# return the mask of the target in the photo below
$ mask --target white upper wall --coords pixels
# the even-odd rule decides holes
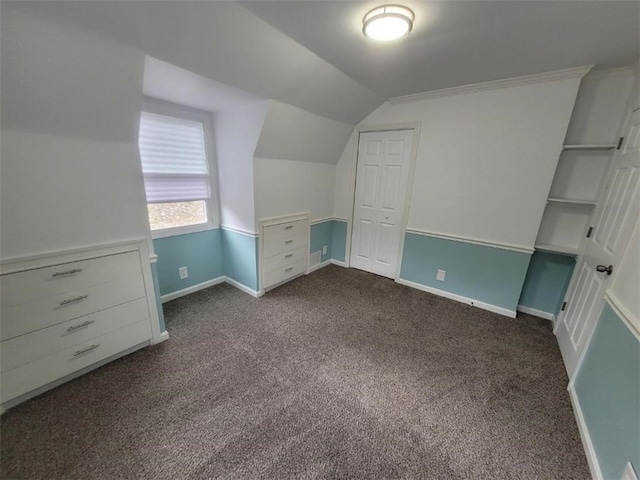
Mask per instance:
[[[622,127],[627,113],[626,109],[635,74],[631,68],[626,68],[611,72],[596,72],[586,75],[582,80],[574,109],[565,141],[566,144],[613,144],[617,143],[616,135]]]
[[[254,154],[270,103],[266,101],[218,112],[214,116],[214,136],[218,174],[221,221],[221,225],[253,233],[255,232],[254,184]]]
[[[349,219],[352,213],[354,200],[353,191],[355,169],[353,167],[354,160],[356,156],[358,137],[357,133],[353,131],[344,149],[336,166],[336,173],[334,197],[334,216],[343,219]]]
[[[137,134],[141,104],[144,58],[143,53],[104,37],[51,23],[25,14],[3,3],[1,56],[2,80],[2,136],[0,178],[2,227],[0,256],[2,260],[147,236],[149,228],[137,144]]]
[[[138,137],[137,124],[131,120],[139,116],[142,90],[142,77],[144,57],[141,52],[100,36],[84,32],[74,28],[67,28],[26,15],[3,1],[2,8],[2,86],[2,128],[113,142],[136,142]]]
[[[368,126],[385,125],[419,120],[421,126],[412,196],[410,203],[408,228],[500,244],[532,249],[534,244],[580,82],[579,77],[561,79],[394,104],[386,103],[364,120],[361,125]],[[336,205],[335,216],[350,216],[351,203]],[[336,201],[348,202],[352,194],[336,191]],[[338,170],[346,173],[347,168],[342,162],[353,162],[354,154],[339,161]],[[336,188],[345,189],[344,181]]]
[[[327,164],[277,159],[256,158],[254,162],[256,220],[276,216],[306,212],[311,212],[311,221],[332,216],[336,166]]]
[[[353,129],[351,125],[322,117],[293,106],[277,101],[271,101],[262,132],[255,153],[256,157],[336,164]]]

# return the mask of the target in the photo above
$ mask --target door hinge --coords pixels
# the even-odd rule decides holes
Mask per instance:
[[[561,309],[563,311],[565,311],[567,304],[566,300],[565,302],[563,302]]]
[[[624,142],[624,137],[620,137],[617,145],[617,150],[620,150],[622,146],[623,140]]]
[[[586,238],[590,238],[592,234],[593,230],[593,228],[594,227],[590,226],[587,232],[586,237]]]

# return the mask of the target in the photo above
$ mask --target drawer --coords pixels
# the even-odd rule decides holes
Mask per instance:
[[[16,305],[73,291],[141,274],[141,269],[138,251],[108,256],[10,274],[0,276],[0,292],[2,296],[2,306],[6,307]]]
[[[307,263],[306,259],[303,261],[301,261],[292,265],[286,266],[265,274],[264,276],[265,288],[267,288],[271,286],[287,280],[287,279],[305,272],[307,268]]]
[[[276,240],[295,236],[308,233],[309,223],[305,220],[299,220],[290,222],[264,227],[264,236],[265,240]]]
[[[303,247],[289,252],[285,252],[265,259],[263,265],[264,272],[267,273],[282,267],[291,265],[300,261],[307,260],[308,253],[306,248]]]
[[[28,334],[19,336],[2,342],[0,346],[0,369],[4,372],[63,350],[134,323],[144,321],[149,322],[149,315],[146,297],[66,322]]]
[[[0,320],[0,340],[5,340],[44,328],[137,299],[145,296],[144,282],[141,275],[113,282],[43,299],[28,303],[2,308]]]
[[[264,239],[264,247],[263,256],[265,259],[272,256],[277,255],[281,253],[288,252],[304,247],[308,248],[308,237],[306,233],[292,237],[284,237],[280,239],[272,240]]]
[[[31,363],[26,364],[3,373],[1,379],[1,402],[3,403],[95,363],[148,340],[151,338],[150,326],[148,321],[142,321],[87,341]]]

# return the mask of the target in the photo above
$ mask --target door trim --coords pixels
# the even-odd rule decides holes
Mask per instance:
[[[355,126],[352,137],[351,154],[352,162],[350,174],[350,206],[349,217],[347,220],[347,233],[345,255],[345,267],[351,267],[351,258],[352,236],[355,201],[355,193],[357,176],[358,151],[360,136],[362,133],[391,131],[400,130],[413,130],[412,149],[409,160],[409,175],[407,187],[405,194],[403,210],[401,222],[401,232],[396,269],[393,279],[397,282],[399,278],[403,255],[405,238],[407,229],[410,201],[414,182],[418,143],[420,135],[421,121],[411,121],[388,124],[366,124]]]

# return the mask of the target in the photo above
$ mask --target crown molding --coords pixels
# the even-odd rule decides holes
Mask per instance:
[[[389,98],[388,103],[392,104],[405,103],[421,100],[455,95],[510,87],[551,81],[577,77],[582,78],[593,68],[593,65],[577,67],[535,74],[498,80],[448,88]]]
[[[590,71],[586,76],[585,74],[584,80],[592,80],[609,77],[616,76],[633,76],[635,72],[633,65],[627,66],[600,70]]]

